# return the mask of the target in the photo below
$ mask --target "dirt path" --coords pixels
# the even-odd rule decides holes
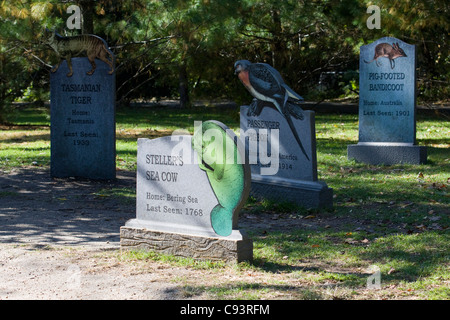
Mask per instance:
[[[130,172],[118,172],[116,181],[104,182],[69,179],[51,179],[48,171],[31,168],[0,174],[0,299],[175,299],[179,298],[175,285],[170,282],[171,268],[162,273],[148,263],[145,267],[146,271],[142,272],[143,266],[138,267],[129,263],[120,263],[116,256],[119,251],[119,229],[129,219],[135,217],[135,207],[133,202],[104,195],[113,188],[135,188],[135,175]]]
[[[120,252],[120,228],[127,220],[135,217],[135,203],[133,197],[121,196],[119,190],[133,190],[135,186],[135,172],[118,171],[116,180],[103,182],[74,179],[51,179],[48,169],[31,167],[0,174],[0,299],[156,299],[160,300],[181,299],[201,299],[208,298],[206,291],[195,291],[190,284],[209,286],[220,285],[225,281],[236,283],[243,281],[267,281],[255,272],[250,275],[232,271],[220,277],[213,271],[179,267],[160,262],[144,261],[123,261]],[[277,215],[261,213],[257,215],[244,214],[239,223],[241,229],[285,230],[296,227],[315,228],[332,222],[315,220],[314,224],[308,220],[277,219]],[[285,286],[278,285],[288,297],[293,285],[292,280],[277,274],[272,281],[286,282]]]

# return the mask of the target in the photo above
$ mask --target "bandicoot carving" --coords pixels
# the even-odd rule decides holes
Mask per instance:
[[[377,66],[379,66],[382,64],[377,60],[381,57],[385,57],[388,58],[390,63],[391,69],[394,69],[395,65],[395,63],[394,59],[396,59],[400,57],[407,57],[407,56],[403,49],[399,47],[398,43],[393,43],[392,46],[390,44],[386,43],[379,43],[375,48],[374,58],[370,61],[368,61],[364,60],[365,63],[371,63],[375,61]]]
[[[114,59],[113,53],[109,50],[106,42],[98,36],[92,35],[83,35],[64,37],[55,32],[56,31],[50,33],[52,34],[43,42],[52,48],[59,56],[60,60],[56,66],[50,71],[55,73],[58,69],[63,59],[66,59],[70,72],[66,75],[69,77],[73,75],[73,71],[71,61],[72,57],[82,56],[86,55],[92,66],[91,70],[86,73],[91,76],[95,71],[96,68],[95,57],[108,64],[111,69],[108,74],[112,74],[114,71],[113,63]],[[111,60],[107,59],[107,55],[111,56]],[[47,34],[50,31],[46,30]]]

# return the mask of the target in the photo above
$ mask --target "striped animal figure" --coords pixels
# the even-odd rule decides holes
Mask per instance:
[[[66,59],[70,71],[67,75],[67,77],[71,77],[73,75],[73,71],[71,61],[72,57],[82,56],[86,55],[92,67],[92,69],[86,73],[91,76],[95,71],[96,67],[95,59],[97,58],[106,63],[111,69],[108,74],[114,73],[114,55],[109,49],[106,42],[98,36],[92,35],[83,35],[64,37],[55,32],[51,32],[51,35],[43,42],[52,48],[59,56],[60,60],[56,66],[50,70],[55,73],[58,69],[63,59]],[[111,59],[106,58],[108,54]]]

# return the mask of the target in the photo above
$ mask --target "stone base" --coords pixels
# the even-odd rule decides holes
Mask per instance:
[[[331,208],[333,205],[333,189],[328,187],[324,181],[307,181],[293,180],[269,176],[252,175],[252,179],[250,195],[258,199],[263,198],[276,201],[289,202],[307,208]]]
[[[349,145],[347,150],[348,152],[348,160],[355,159],[355,161],[369,164],[378,165],[382,164],[387,165],[400,164],[404,163],[411,164],[425,164],[427,161],[427,148],[423,146],[390,143],[392,144],[364,143],[359,143],[355,145]]]
[[[120,245],[122,250],[137,250],[152,251],[182,257],[193,258],[199,260],[213,260],[237,263],[243,261],[251,261],[253,258],[253,241],[242,234],[239,240],[234,235],[233,239],[215,237],[210,237],[177,233],[154,231],[143,228],[138,228],[122,226],[120,229]]]

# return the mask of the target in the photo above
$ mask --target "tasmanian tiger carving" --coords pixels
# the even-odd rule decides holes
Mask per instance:
[[[70,78],[73,74],[73,71],[71,61],[71,57],[86,56],[91,64],[92,68],[91,70],[86,72],[88,75],[92,75],[95,71],[96,67],[95,59],[97,58],[108,64],[111,69],[108,74],[114,73],[114,68],[113,63],[114,57],[112,53],[109,49],[105,41],[99,37],[94,35],[83,35],[64,37],[53,31],[50,36],[44,42],[56,52],[60,58],[60,60],[56,66],[50,70],[52,72],[56,72],[64,58],[66,60],[70,72],[66,75]],[[107,55],[110,55],[111,60],[107,59]]]

